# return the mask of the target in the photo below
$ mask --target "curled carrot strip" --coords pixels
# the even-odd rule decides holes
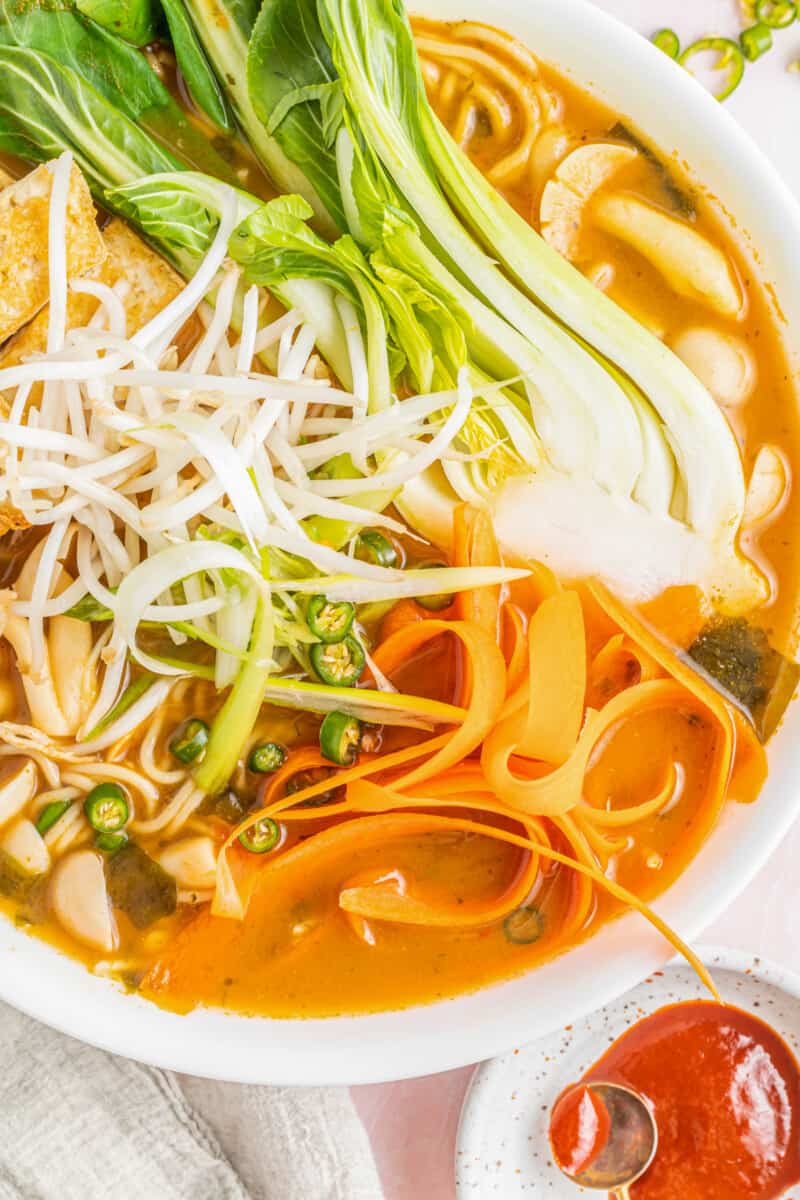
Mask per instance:
[[[555,765],[565,762],[575,745],[583,722],[586,685],[586,657],[583,615],[579,597],[574,591],[564,591],[545,600],[536,611],[529,624],[529,694],[526,720],[515,753]]]
[[[620,809],[600,809],[582,801],[576,811],[597,826],[604,828],[617,828],[645,820],[661,811],[673,798],[678,781],[677,774],[674,764],[670,764],[665,782],[655,797],[647,801]]]
[[[389,676],[429,641],[445,633],[453,634],[459,639],[466,653],[471,675],[476,684],[472,688],[466,716],[461,726],[449,736],[446,744],[423,763],[394,782],[393,787],[404,789],[432,777],[464,759],[479,746],[496,720],[504,701],[506,686],[505,662],[494,633],[471,621],[453,621],[432,620],[405,627],[394,634],[377,648],[373,656],[379,668]]]
[[[505,603],[501,610],[501,620],[503,633],[502,646],[506,662],[507,678],[506,692],[509,697],[527,680],[528,666],[528,649],[524,615],[515,604]]]
[[[591,585],[591,591],[596,601],[616,625],[648,653],[668,674],[678,681],[710,711],[718,721],[722,731],[716,764],[713,773],[716,785],[711,797],[715,812],[719,811],[727,795],[741,802],[752,802],[762,786],[767,774],[766,754],[751,724],[738,709],[727,703],[715,688],[667,645],[656,631],[619,601],[602,585],[596,582]]]
[[[500,554],[491,520],[487,512],[471,504],[462,504],[455,510],[453,525],[453,548],[454,566],[495,566],[501,563]],[[457,613],[461,619],[473,621],[496,636],[498,627],[501,589],[497,586],[461,591],[456,600]]]
[[[291,750],[285,763],[275,773],[271,775],[265,787],[262,799],[264,807],[268,807],[276,801],[284,796],[287,783],[299,773],[323,767],[332,768],[331,762],[323,757],[318,748],[311,746],[307,746]],[[331,784],[328,780],[323,790],[330,788]]]
[[[487,780],[494,791],[508,805],[519,812],[553,817],[563,815],[575,807],[582,798],[583,782],[591,755],[606,732],[625,719],[653,709],[686,705],[687,691],[673,679],[661,679],[647,682],[628,689],[612,699],[598,712],[590,710],[583,730],[571,755],[559,768],[539,778],[524,778],[512,772],[510,764],[516,744],[510,739],[506,721],[502,723],[486,738],[481,761]],[[712,766],[710,773],[716,790],[723,794],[729,766],[729,754],[727,748]]]

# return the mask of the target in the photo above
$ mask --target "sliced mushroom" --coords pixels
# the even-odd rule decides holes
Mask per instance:
[[[586,205],[600,187],[610,180],[621,168],[634,160],[638,153],[633,147],[610,143],[583,145],[566,156],[544,188],[540,205],[540,232],[551,246],[571,261],[576,261],[579,255],[580,238]]]
[[[96,688],[94,667],[91,661],[92,639],[91,628],[86,622],[63,616],[51,618],[48,625],[46,661],[41,677],[34,677],[31,671],[31,647],[28,620],[13,613],[6,622],[5,635],[14,650],[26,698],[34,724],[49,735],[56,737],[74,736],[93,701]]]
[[[157,860],[163,869],[175,879],[180,888],[203,890],[213,887],[216,881],[217,851],[215,842],[209,836],[197,836],[180,840],[170,845],[159,855]]]
[[[717,402],[721,406],[735,407],[743,404],[751,394],[756,381],[756,366],[750,350],[742,340],[734,335],[720,331],[712,327],[698,326],[683,330],[672,342],[673,350],[705,386]]]
[[[30,820],[24,818],[17,821],[6,830],[0,840],[0,848],[8,854],[27,874],[34,875],[45,874],[50,868],[51,861],[47,846],[35,826]]]
[[[724,253],[685,222],[676,218],[632,195],[624,193],[611,193],[596,197],[592,205],[592,216],[599,227],[634,248],[658,270],[676,293],[707,305],[725,317],[738,317],[743,311],[743,296],[730,262]]]
[[[11,776],[0,785],[0,827],[5,825],[23,811],[33,798],[36,793],[38,778],[37,768],[34,762],[29,759]]]
[[[747,490],[742,524],[746,527],[762,523],[776,512],[786,492],[789,476],[789,468],[783,456],[778,449],[770,445],[763,445],[757,455]]]
[[[57,863],[50,881],[49,896],[54,915],[65,930],[87,946],[107,952],[113,951],[118,946],[118,932],[109,901],[102,857],[96,851],[80,850],[67,855]]]

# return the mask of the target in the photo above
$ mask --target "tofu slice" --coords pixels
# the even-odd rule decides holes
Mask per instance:
[[[19,181],[13,182],[0,192],[0,342],[15,333],[38,313],[47,302],[49,294],[48,265],[48,220],[53,176],[47,165],[42,165]],[[80,170],[74,166],[71,173],[67,209],[67,273],[69,278],[80,276],[102,263],[106,252],[89,189]]]
[[[87,273],[86,277],[112,286],[122,281],[127,285],[121,299],[127,315],[129,336],[136,332],[169,303],[185,285],[181,277],[122,220],[114,217],[102,232],[104,255],[102,262]],[[46,350],[49,310],[47,305],[11,339],[0,356],[0,367],[9,367],[17,364],[32,354]],[[98,301],[92,296],[70,293],[67,306],[67,329],[86,325],[98,307]],[[0,537],[9,530],[26,528],[28,523],[20,512],[7,503],[0,502]],[[0,394],[0,418],[8,411],[8,397]],[[33,403],[37,402],[36,387],[30,396]]]

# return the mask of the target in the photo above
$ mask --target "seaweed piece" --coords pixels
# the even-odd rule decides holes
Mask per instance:
[[[137,929],[145,929],[159,919],[174,912],[177,905],[177,888],[174,878],[136,844],[128,843],[109,859],[107,869],[109,894],[113,905],[127,915]]]
[[[800,680],[800,666],[772,647],[764,630],[742,618],[714,619],[704,627],[688,651],[689,657],[731,698],[749,715],[761,741],[765,742],[775,730]]]
[[[11,855],[0,849],[0,895],[21,903],[27,903],[34,899],[37,889],[41,891],[42,883],[42,875],[28,873]]]
[[[685,217],[693,218],[697,215],[693,195],[678,186],[665,164],[645,142],[622,122],[617,122],[609,131],[609,136],[629,144],[639,151],[655,170],[669,199],[673,209]]]

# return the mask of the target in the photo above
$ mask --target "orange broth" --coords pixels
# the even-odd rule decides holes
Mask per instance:
[[[183,1011],[201,1003],[275,1017],[313,1017],[401,1008],[467,992],[526,971],[596,931],[621,906],[600,890],[586,914],[580,909],[579,886],[569,867],[543,863],[528,903],[537,909],[542,923],[535,939],[515,937],[505,921],[476,928],[431,928],[351,918],[338,907],[342,884],[363,871],[393,876],[422,894],[458,904],[492,897],[510,887],[528,856],[518,848],[471,833],[427,833],[377,839],[316,861],[313,850],[254,866],[238,846],[231,851],[241,870],[259,874],[248,913],[242,923],[185,908],[143,934],[122,922],[120,947],[112,973],[163,1006]],[[679,785],[667,810],[638,823],[604,864],[615,879],[646,900],[674,882],[707,837],[716,815],[707,802],[705,786],[716,735],[707,711],[688,694],[682,708],[643,713],[605,738],[586,778],[585,799],[594,807],[615,811],[643,802],[659,791],[666,760],[678,765]],[[762,443],[776,444],[792,464],[800,464],[800,425],[776,320],[763,290],[750,278],[734,242],[715,217],[712,204],[670,167],[667,175],[654,159],[641,159],[625,171],[624,187],[668,208],[678,190],[693,207],[695,225],[736,261],[749,304],[746,320],[735,327],[757,357],[758,389],[737,416],[736,431],[748,472]],[[772,581],[772,598],[754,617],[782,652],[794,651],[800,570],[800,497],[793,487],[779,517],[750,547]],[[587,259],[614,262],[613,298],[665,337],[709,314],[673,293],[645,260],[604,234],[588,233]],[[401,689],[460,704],[464,666],[454,638],[447,636],[411,659],[394,679]],[[541,67],[540,80],[559,108],[559,119],[574,144],[603,138],[619,119],[553,69]],[[266,736],[292,747],[316,743],[316,719],[265,708],[253,741]],[[45,910],[5,900],[2,907],[41,936],[94,966],[100,956],[81,947],[47,919]],[[519,212],[535,222],[541,183],[531,171],[503,192]],[[584,606],[589,662],[616,630],[589,601]],[[443,120],[453,128],[464,93],[482,80],[478,67],[444,101],[434,88],[432,99]],[[490,171],[497,156],[489,135],[473,139],[467,148],[480,168]],[[290,847],[329,824],[322,807],[317,819],[291,828]],[[523,583],[510,596],[528,616],[533,611],[535,590]],[[416,33],[450,38],[455,27],[418,19]],[[382,749],[391,749],[422,736],[390,730],[382,734]],[[192,693],[192,712],[213,712],[212,689]],[[479,30],[467,41],[503,59],[503,43],[483,41]],[[629,681],[609,677],[592,681],[607,698]],[[19,715],[19,693],[11,689],[0,717]],[[566,849],[564,836],[552,827],[553,845]],[[155,855],[162,846],[156,837],[142,846]],[[133,763],[137,744],[134,738],[124,753]],[[229,831],[210,815],[220,839]],[[3,662],[5,680],[14,676],[10,663]],[[247,160],[247,183],[252,186],[252,162]]]

